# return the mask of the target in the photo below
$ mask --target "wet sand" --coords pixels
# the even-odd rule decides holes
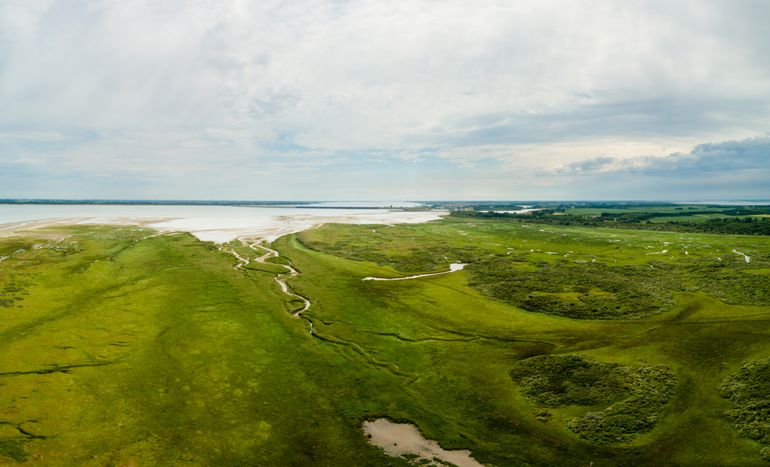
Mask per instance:
[[[417,455],[422,460],[433,461],[427,465],[442,465],[432,460],[436,458],[460,467],[484,467],[479,462],[472,458],[470,450],[445,450],[435,441],[424,438],[415,425],[404,423],[395,423],[383,418],[372,421],[365,421],[362,427],[371,444],[381,448],[391,457],[400,457],[404,455]]]
[[[120,225],[134,225],[156,229],[158,233],[177,232],[188,232],[202,240],[223,243],[244,237],[264,239],[270,242],[284,235],[299,232],[326,223],[367,224],[386,224],[421,223],[439,219],[449,213],[445,211],[411,211],[376,209],[289,209],[218,206],[188,207],[164,206],[91,206],[72,208],[65,206],[58,208],[49,207],[38,212],[33,208],[26,210],[24,206],[15,206],[13,210],[0,217],[8,223],[0,224],[0,236],[17,235],[19,231],[34,230],[67,225],[92,225],[97,224]],[[29,219],[36,216],[42,216],[37,219]]]

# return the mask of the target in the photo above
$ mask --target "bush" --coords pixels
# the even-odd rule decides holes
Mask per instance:
[[[568,421],[568,428],[582,438],[597,444],[607,444],[627,442],[639,434],[650,431],[656,424],[661,410],[673,393],[675,379],[670,369],[664,365],[634,367],[591,361],[578,356],[540,356],[520,361],[510,373],[513,380],[519,384],[523,395],[539,406],[553,408],[570,405],[598,408]]]
[[[512,267],[516,262],[506,258],[487,258],[471,265],[469,271],[471,275],[470,284],[491,298],[501,300],[529,311],[565,316],[578,319],[624,319],[645,317],[673,309],[675,305],[672,291],[683,289],[677,270],[666,270],[644,266],[611,266],[598,263],[574,265],[566,262],[550,263],[538,263],[535,274],[527,269]],[[571,294],[566,300],[562,294]]]
[[[725,413],[735,423],[735,427],[741,436],[749,438],[766,445],[770,445],[770,357],[763,359],[746,361],[739,371],[725,378],[719,388],[722,396],[734,402],[734,408]],[[770,461],[770,447],[764,447],[760,452],[760,456]]]

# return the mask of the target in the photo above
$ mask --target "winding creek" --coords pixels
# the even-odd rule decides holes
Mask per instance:
[[[421,464],[440,465],[447,463],[461,467],[484,467],[473,458],[469,450],[444,450],[436,441],[424,438],[416,425],[408,423],[395,423],[382,417],[376,420],[364,421],[361,427],[370,444],[380,448],[389,456],[403,459],[407,456],[418,456],[409,463],[416,463],[418,459]],[[354,342],[319,335],[316,331],[312,319],[303,315],[311,306],[311,302],[308,298],[294,292],[286,282],[287,278],[297,277],[301,273],[289,264],[268,263],[268,260],[280,256],[278,251],[266,246],[261,242],[239,236],[238,241],[258,254],[260,248],[264,253],[252,260],[259,263],[282,266],[287,272],[276,274],[274,278],[284,294],[302,301],[304,306],[291,314],[295,317],[305,319],[309,324],[309,332],[311,336],[328,342],[350,346],[368,359],[370,363],[380,366],[396,374],[407,376],[391,363],[377,361],[366,351]],[[462,263],[451,263],[449,271],[396,278],[385,278],[367,277],[362,280],[378,280],[382,281],[405,280],[446,274],[462,270],[466,264]],[[234,249],[221,245],[220,250],[235,257],[238,261],[233,269],[241,269],[251,263],[250,259],[242,256]]]
[[[381,367],[395,375],[411,379],[415,376],[403,371],[394,363],[377,359],[374,355],[355,342],[331,335],[325,335],[317,332],[314,321],[308,316],[304,314],[311,306],[311,302],[308,298],[293,292],[287,282],[286,274],[289,278],[301,275],[293,266],[284,264],[268,263],[269,259],[279,256],[279,252],[262,244],[265,239],[256,239],[244,237],[238,237],[241,244],[257,252],[257,248],[263,249],[266,253],[258,257],[253,261],[282,267],[288,272],[276,274],[275,279],[284,294],[303,302],[303,307],[292,313],[292,317],[304,319],[308,323],[310,336],[331,344],[347,346],[365,358],[369,364]],[[238,261],[233,269],[240,269],[249,264],[251,260],[242,256],[232,249],[220,244],[220,251],[233,255]]]
[[[463,270],[467,263],[451,263],[448,271],[439,272],[435,273],[430,273],[414,275],[409,276],[392,278],[370,277],[366,277],[361,280],[365,281],[398,281],[415,279],[419,278],[435,276],[448,274],[454,272]]]
[[[312,336],[318,337],[315,333],[314,324],[312,320],[301,315],[310,308],[311,304],[309,299],[292,291],[286,281],[285,275],[289,274],[289,277],[295,277],[300,274],[293,266],[284,264],[272,263],[268,263],[269,259],[280,256],[279,252],[271,248],[265,246],[258,241],[250,241],[244,237],[240,237],[237,239],[243,245],[258,253],[257,247],[264,250],[264,254],[256,257],[254,261],[258,263],[267,264],[283,267],[288,272],[275,275],[274,279],[278,284],[284,294],[297,299],[303,302],[303,307],[291,314],[297,318],[304,318],[309,324],[309,331]],[[251,260],[242,256],[233,249],[220,246],[220,250],[234,256],[239,261],[233,268],[240,269],[251,263]]]
[[[738,255],[741,255],[746,263],[750,263],[751,260],[749,256],[744,253],[740,252],[735,249],[733,249],[732,252]]]

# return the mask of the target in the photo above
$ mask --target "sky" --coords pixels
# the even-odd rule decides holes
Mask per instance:
[[[770,2],[763,0],[624,1],[600,0],[402,0],[173,0],[0,0],[0,198],[273,199],[351,200],[554,199],[770,199]]]

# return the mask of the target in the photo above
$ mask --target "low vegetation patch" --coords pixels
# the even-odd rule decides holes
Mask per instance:
[[[740,435],[754,440],[763,445],[760,453],[764,460],[770,461],[770,357],[763,359],[746,361],[739,371],[725,378],[720,387],[721,395],[734,403],[734,408],[725,413],[734,423]]]
[[[28,460],[29,454],[24,447],[23,441],[19,439],[0,439],[0,456],[8,458],[20,463]]]
[[[403,248],[393,251],[379,251],[367,243],[361,242],[357,244],[346,240],[333,243],[328,243],[313,241],[301,237],[306,247],[338,256],[361,261],[369,261],[377,264],[390,266],[399,271],[406,272],[432,272],[446,269],[448,264],[454,261],[469,262],[483,254],[483,250],[473,247],[452,247],[432,245],[423,245],[418,248]]]
[[[4,277],[0,277],[0,308],[10,308],[14,306],[24,298],[28,293],[26,289],[26,282],[16,274],[11,274]]]
[[[767,276],[760,274],[751,274],[756,269],[748,269],[733,265],[721,262],[704,265],[700,264],[688,269],[688,278],[700,289],[712,296],[730,304],[757,306],[763,306],[770,303],[770,288]]]
[[[671,231],[693,233],[707,233],[745,235],[770,235],[770,219],[764,218],[768,210],[767,206],[732,208],[734,207],[713,208],[705,210],[678,210],[670,211],[670,207],[659,208],[651,207],[641,207],[633,208],[609,205],[606,209],[586,209],[584,213],[561,206],[551,206],[529,213],[519,213],[471,210],[454,211],[450,214],[454,217],[477,219],[500,219],[512,221],[563,226],[606,227],[642,230]]]
[[[513,380],[520,385],[522,393],[525,397],[541,407],[556,408],[566,406],[581,406],[595,409],[568,421],[567,427],[582,438],[597,444],[608,444],[628,442],[638,435],[649,431],[655,426],[661,410],[673,393],[675,379],[670,369],[663,365],[631,367],[613,363],[604,363],[588,360],[578,356],[540,356],[520,361],[510,374]]]
[[[472,266],[470,284],[492,298],[504,301],[529,311],[565,316],[580,319],[624,319],[644,317],[673,309],[675,305],[672,292],[681,288],[675,271],[647,266],[610,266],[599,263],[579,265],[572,265],[566,262],[538,264],[535,272],[515,266],[515,262],[502,258],[490,258]]]

